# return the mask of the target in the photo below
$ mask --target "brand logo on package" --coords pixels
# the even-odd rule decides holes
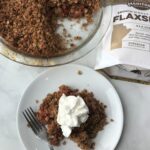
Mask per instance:
[[[144,10],[150,9],[150,0],[129,0],[128,2],[128,6],[133,7],[137,9]]]

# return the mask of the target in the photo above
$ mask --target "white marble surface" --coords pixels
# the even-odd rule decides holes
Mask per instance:
[[[16,122],[16,114],[17,106],[24,91],[27,86],[37,75],[45,70],[49,69],[51,68],[39,68],[21,65],[11,61],[7,59],[0,55],[0,150],[24,150],[24,148],[20,141],[17,133]],[[121,98],[122,103],[124,108],[125,119],[124,130],[119,144],[116,150],[150,150],[150,104],[150,86],[147,86],[120,81],[111,80],[111,81],[117,90]],[[89,66],[93,66],[93,62],[92,58],[94,58],[94,53],[78,61],[78,63],[85,64]]]

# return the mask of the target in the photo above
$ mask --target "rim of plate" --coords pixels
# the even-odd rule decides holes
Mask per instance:
[[[41,73],[33,80],[27,85],[19,101],[17,108],[16,120],[17,132],[20,142],[23,144],[24,148],[28,149],[26,147],[26,146],[25,142],[24,142],[20,133],[19,124],[19,118],[18,120],[19,116],[20,109],[22,102],[22,100],[25,94],[26,94],[26,90],[35,83],[37,79],[41,77],[42,75],[46,74],[50,71],[55,70],[55,68],[60,68],[68,66],[71,67],[79,67],[77,68],[81,67],[87,69],[88,69],[95,72],[97,74],[103,78],[103,80],[105,80],[113,90],[118,102],[118,104],[120,108],[121,117],[120,120],[121,126],[120,126],[121,128],[119,132],[118,140],[117,138],[115,145],[114,143],[114,147],[112,147],[112,150],[116,150],[115,149],[119,143],[119,142],[121,138],[124,126],[124,113],[122,104],[119,96],[118,93],[115,88],[112,84],[105,76],[89,67],[84,65],[74,64],[65,64],[67,65],[56,66],[49,69]]]

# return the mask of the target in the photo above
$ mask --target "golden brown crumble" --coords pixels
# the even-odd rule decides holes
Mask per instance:
[[[79,91],[76,89],[72,89],[67,86],[63,85],[59,87],[59,90],[51,94],[48,94],[46,98],[44,99],[42,104],[41,104],[39,109],[37,113],[37,117],[39,121],[43,124],[47,126],[47,130],[49,138],[50,144],[58,146],[60,143],[64,138],[60,127],[58,123],[57,122],[57,118],[59,99],[63,93],[68,96],[71,95],[77,96],[77,95],[81,96],[84,100],[89,109],[89,116],[88,120],[79,127],[74,128],[69,138],[76,143],[80,148],[84,150],[88,150],[93,149],[95,145],[92,140],[95,138],[98,132],[104,129],[104,127],[107,123],[107,117],[105,113],[105,109],[104,104],[99,102],[94,96],[92,92],[88,92],[87,90]]]
[[[55,32],[59,26],[57,22],[58,18],[62,18],[66,17],[71,18],[78,18],[91,16],[95,12],[99,9],[100,5],[100,1],[98,0],[42,0],[0,0],[0,36],[4,38],[10,46],[14,48],[18,52],[33,56],[42,57],[50,57],[64,54],[69,51],[66,47],[65,39]]]

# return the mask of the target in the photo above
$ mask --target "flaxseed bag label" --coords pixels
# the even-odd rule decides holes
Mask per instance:
[[[112,17],[110,26],[102,42],[97,46],[98,52],[96,65],[95,69],[102,69],[108,67],[119,65],[119,67],[122,65],[124,69],[131,70],[142,69],[150,69],[150,0],[124,0],[126,1],[119,0],[109,1],[105,0],[105,5],[112,4]]]
[[[130,50],[128,51],[146,51],[150,52],[150,13],[149,13],[146,11],[139,10],[129,6],[119,5],[117,6],[113,6],[116,8],[114,9],[113,10],[113,26],[111,42],[111,50],[118,50],[119,48],[128,49]],[[123,11],[121,7],[123,7],[124,10]]]

